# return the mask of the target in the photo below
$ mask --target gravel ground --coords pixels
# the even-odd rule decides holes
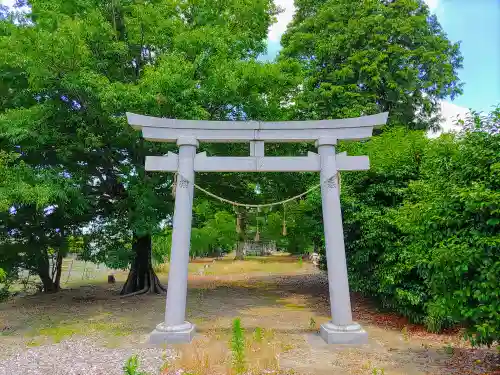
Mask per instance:
[[[93,339],[85,338],[78,339],[73,338],[57,344],[40,346],[27,349],[1,361],[0,366],[0,375],[123,375],[123,365],[130,356],[134,355],[138,356],[141,370],[153,374],[158,374],[160,368],[166,360],[172,359],[176,356],[173,350],[157,348],[107,348],[96,345]]]

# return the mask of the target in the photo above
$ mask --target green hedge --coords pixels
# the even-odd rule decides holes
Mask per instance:
[[[424,323],[430,331],[438,331],[450,326],[460,325],[467,328],[467,335],[472,343],[490,345],[500,338],[500,136],[498,132],[498,111],[488,119],[473,118],[469,123],[469,131],[457,136],[445,135],[429,141],[423,133],[394,129],[364,144],[352,144],[345,147],[350,154],[366,154],[370,156],[372,166],[369,172],[342,173],[342,207],[351,289],[378,299],[382,305],[407,317],[413,322]]]

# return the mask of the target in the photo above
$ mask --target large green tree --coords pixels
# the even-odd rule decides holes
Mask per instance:
[[[295,117],[303,119],[311,118],[318,119],[352,117],[386,111],[390,112],[390,123],[398,123],[411,128],[434,128],[438,126],[439,100],[462,93],[457,74],[462,61],[458,43],[450,43],[435,16],[431,14],[423,0],[396,0],[392,1],[370,0],[296,0],[297,11],[282,40],[283,47],[280,58],[294,58],[301,62],[305,73],[305,79],[295,99]]]
[[[296,86],[294,64],[261,63],[255,59],[265,48],[264,40],[276,9],[270,0],[178,1],[81,0],[70,2],[56,0],[51,2],[31,0],[30,11],[21,22],[8,17],[1,23],[0,52],[1,69],[0,86],[7,94],[0,112],[1,147],[20,155],[18,161],[40,170],[57,169],[77,186],[88,206],[86,213],[91,215],[86,256],[115,264],[132,262],[131,271],[122,294],[163,290],[151,266],[151,237],[160,228],[159,223],[171,215],[173,203],[171,195],[172,175],[145,173],[144,156],[163,154],[175,146],[146,142],[127,125],[124,114],[128,111],[173,118],[200,119],[240,119],[272,117],[278,110],[283,87]],[[220,183],[220,176],[206,177],[208,186],[214,186],[222,195],[225,191],[247,193],[249,184],[233,176]],[[211,152],[222,152],[226,149],[214,147]]]

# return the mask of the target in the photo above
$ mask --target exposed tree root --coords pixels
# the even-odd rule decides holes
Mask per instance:
[[[120,293],[123,297],[127,297],[144,294],[161,294],[166,293],[166,288],[162,285],[153,269],[151,267],[146,274],[140,275],[143,277],[137,277],[137,273],[132,271],[130,272],[126,282],[123,287]],[[145,286],[138,290],[138,285],[142,285],[141,284]]]
[[[151,236],[146,236],[138,237],[134,236],[133,247],[135,251],[135,257],[127,279],[120,293],[122,297],[126,297],[144,294],[161,294],[166,293],[166,288],[161,283],[152,266],[151,257]]]

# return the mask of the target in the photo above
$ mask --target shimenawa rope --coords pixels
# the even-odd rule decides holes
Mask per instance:
[[[275,206],[282,205],[300,198],[321,187],[322,183],[321,182],[315,185],[306,191],[302,193],[287,199],[280,201],[271,203],[261,204],[249,204],[232,201],[228,199],[219,196],[205,189],[194,183],[188,179],[178,172],[176,172],[174,178],[172,190],[173,195],[175,196],[178,175],[184,180],[193,184],[194,187],[209,196],[219,200],[219,201],[227,203],[236,206],[250,208],[258,208],[271,207]],[[327,183],[333,179],[338,175],[339,177],[339,183],[340,181],[340,174],[338,173],[326,179],[323,183]]]

